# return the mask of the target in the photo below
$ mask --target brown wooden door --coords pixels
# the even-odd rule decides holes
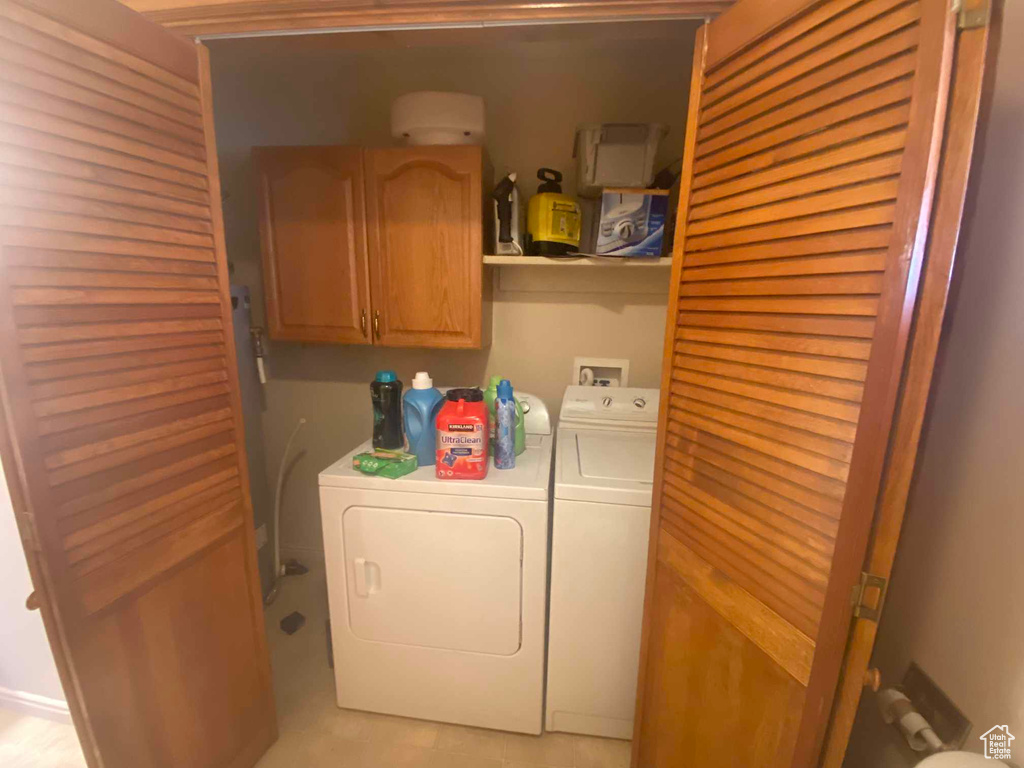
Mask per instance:
[[[3,408],[0,447],[37,595],[87,761],[96,768],[250,767],[277,737],[253,532],[230,310],[206,49],[174,35],[110,0],[0,0],[0,393]]]
[[[369,345],[369,282],[367,272],[363,166],[363,150],[353,147],[263,147],[252,150],[259,180],[261,242],[269,333],[272,338],[290,341],[329,342]]]
[[[938,159],[955,23],[946,0],[888,0],[763,3],[743,0],[701,30],[697,41],[667,329],[634,755],[635,766],[811,767],[818,759],[851,618],[850,592],[859,577],[879,488],[912,317]]]
[[[389,347],[478,348],[482,345],[482,150],[473,146],[430,146],[420,147],[366,150],[367,214],[375,342]]]

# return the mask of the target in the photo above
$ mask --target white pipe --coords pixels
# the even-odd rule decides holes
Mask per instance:
[[[299,431],[306,422],[306,418],[300,418],[297,423],[287,442],[280,462],[275,494],[273,525],[274,529],[274,581],[284,575],[284,570],[280,560],[280,511],[282,496],[284,475],[286,464],[291,447]]]

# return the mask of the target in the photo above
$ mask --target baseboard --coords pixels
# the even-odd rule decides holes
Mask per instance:
[[[37,717],[70,724],[71,720],[69,709],[66,701],[0,687],[0,707]]]

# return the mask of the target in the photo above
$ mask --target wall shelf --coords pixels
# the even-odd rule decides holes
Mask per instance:
[[[625,258],[601,257],[589,257],[585,256],[571,257],[521,256],[516,255],[483,255],[483,261],[484,265],[499,266],[559,266],[613,268],[671,268],[672,257],[648,258],[635,257]]]

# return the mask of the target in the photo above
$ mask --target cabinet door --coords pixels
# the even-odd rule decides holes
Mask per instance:
[[[367,150],[367,211],[369,248],[372,276],[374,340],[386,346],[446,348],[479,348],[482,343],[482,218],[481,214],[482,156],[481,148],[456,145]]]
[[[637,768],[670,766],[798,768],[817,766],[852,618],[850,594],[858,582],[878,500],[923,263],[955,41],[955,17],[945,0],[913,0],[907,3],[792,0],[782,3],[743,0],[703,27],[697,37],[666,335],[633,765]]]
[[[369,292],[367,276],[363,184],[362,149],[348,147],[264,147],[253,149],[259,181],[261,242],[269,331],[275,340],[369,344]]]

